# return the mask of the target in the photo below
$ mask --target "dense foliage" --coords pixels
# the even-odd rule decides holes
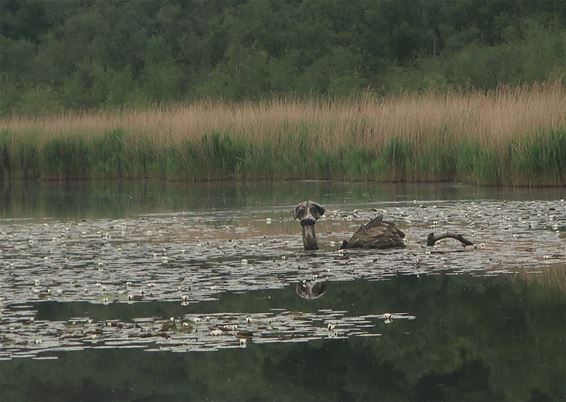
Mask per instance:
[[[488,89],[498,85],[560,79],[566,77],[566,2],[559,0],[260,0],[57,0],[0,0],[0,113],[41,113],[67,108],[107,107],[212,98],[232,100],[265,98],[275,96],[345,96],[369,89],[378,93],[458,87]]]

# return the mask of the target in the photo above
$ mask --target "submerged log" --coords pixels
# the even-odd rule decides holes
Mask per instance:
[[[469,245],[473,245],[474,243],[467,239],[462,236],[464,235],[451,233],[450,232],[446,232],[438,235],[433,234],[435,233],[430,233],[427,238],[427,246],[434,246],[434,244],[438,241],[442,239],[448,238],[452,238],[460,241],[464,247]]]

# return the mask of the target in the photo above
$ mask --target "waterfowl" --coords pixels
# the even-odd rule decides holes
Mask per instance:
[[[405,235],[402,231],[395,227],[394,223],[383,220],[383,216],[379,215],[366,224],[361,226],[352,236],[349,241],[343,241],[341,249],[361,248],[374,249],[400,248],[405,247],[404,239]],[[303,243],[305,250],[314,250],[318,249],[316,235],[314,227],[317,220],[324,214],[325,209],[317,203],[309,200],[301,203],[297,205],[294,211],[294,218],[299,219],[302,227],[302,233]]]
[[[393,222],[383,220],[383,215],[378,215],[366,224],[362,224],[349,240],[344,240],[339,250],[360,248],[367,249],[380,249],[405,248],[405,235],[401,230],[397,228]],[[325,214],[325,209],[316,202],[310,200],[299,203],[294,210],[294,219],[299,219],[302,229],[302,239],[305,250],[314,250],[318,249],[315,227],[316,221]],[[474,243],[459,234],[447,232],[437,235],[430,233],[427,239],[427,246],[433,246],[439,240],[447,238],[452,238],[461,242],[463,246],[474,245]]]
[[[319,248],[317,242],[315,230],[314,228],[317,220],[325,213],[325,209],[317,203],[309,200],[310,201],[305,201],[297,205],[294,210],[294,219],[299,219],[302,229],[302,237],[305,250],[316,250]]]
[[[349,241],[344,240],[341,246],[341,249],[351,249],[355,248],[376,249],[405,248],[405,244],[404,240],[405,234],[395,226],[394,222],[384,221],[383,219],[383,215],[378,215],[366,224],[362,224],[358,230],[353,234]]]

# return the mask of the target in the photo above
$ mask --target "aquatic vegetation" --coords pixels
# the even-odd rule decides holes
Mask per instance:
[[[15,384],[1,387],[1,400],[26,400],[15,396],[29,391],[39,378],[43,388],[68,389],[83,377],[121,384],[126,372],[145,384],[153,377],[163,388],[148,386],[147,395],[154,395],[156,389],[171,392],[165,377],[154,372],[181,373],[184,389],[190,379],[218,384],[236,372],[242,373],[243,395],[249,395],[247,377],[264,369],[267,377],[265,399],[273,395],[273,378],[266,373],[281,375],[280,362],[291,362],[281,381],[281,390],[289,389],[289,373],[306,379],[311,390],[315,378],[324,377],[321,389],[327,389],[327,378],[343,378],[346,365],[360,370],[351,376],[354,385],[367,374],[371,387],[382,363],[396,380],[382,382],[386,388],[420,389],[431,373],[460,373],[474,361],[484,367],[475,378],[493,382],[510,394],[509,400],[524,400],[536,386],[551,395],[563,395],[562,372],[564,353],[560,345],[564,330],[563,310],[565,295],[563,290],[565,251],[558,229],[566,223],[566,207],[558,189],[489,189],[472,186],[443,185],[451,189],[472,188],[476,195],[448,192],[453,198],[444,200],[406,189],[420,187],[429,191],[435,186],[393,186],[399,189],[380,200],[389,184],[293,183],[230,183],[243,199],[226,202],[225,183],[190,185],[167,182],[185,194],[213,188],[198,201],[178,196],[179,204],[133,206],[134,213],[103,213],[92,216],[80,190],[81,197],[67,195],[66,202],[29,195],[39,215],[17,196],[19,210],[1,209],[0,250],[0,384]],[[379,252],[358,250],[340,254],[338,241],[378,212],[399,223],[408,236],[407,249]],[[321,220],[318,252],[303,252],[291,211],[299,193],[317,188],[327,209]],[[478,242],[478,249],[464,248],[450,240],[428,248],[422,241],[433,228],[464,232]],[[130,205],[142,195],[128,190],[128,184],[114,183],[113,199],[124,193]],[[111,198],[101,198],[98,190],[92,204],[117,205]],[[152,190],[145,182],[143,193],[163,193],[163,181]],[[221,400],[234,400],[233,381]],[[66,216],[54,214],[48,205],[63,206]],[[62,188],[76,183],[41,183],[45,187]],[[377,394],[372,389],[356,400],[370,400]],[[81,205],[81,214],[69,213],[68,205]],[[254,185],[261,187],[261,197],[252,197]],[[528,196],[512,200],[508,191]],[[52,400],[61,400],[60,392],[51,392]],[[285,196],[270,193],[270,185]],[[99,368],[113,366],[110,374]]]
[[[358,204],[359,209],[351,216],[348,211],[329,209],[319,224],[336,229],[339,223],[347,226],[333,233],[321,230],[320,249],[316,254],[301,254],[302,244],[295,232],[296,223],[286,205],[276,212],[286,217],[277,224],[265,224],[264,211],[218,210],[211,212],[164,213],[117,219],[62,220],[49,218],[40,220],[4,219],[0,236],[0,330],[7,328],[0,349],[0,358],[27,357],[51,351],[104,347],[134,347],[149,350],[193,351],[246,347],[248,337],[259,343],[302,342],[333,337],[377,336],[377,324],[412,318],[408,315],[383,311],[348,315],[337,305],[331,309],[299,311],[305,298],[312,304],[340,295],[334,284],[356,281],[382,281],[400,276],[471,275],[481,277],[513,274],[519,267],[525,273],[511,277],[547,285],[564,281],[564,272],[554,268],[566,261],[562,240],[553,225],[564,223],[564,202],[557,201],[442,201],[416,203],[407,201],[388,208],[387,215],[406,230],[409,250],[380,251],[378,258],[373,251],[357,250],[348,254],[339,252],[337,240],[375,214],[375,208]],[[445,229],[453,231],[464,228],[471,236],[482,241],[476,249],[440,242],[432,248],[421,242],[437,223]],[[274,310],[268,298],[252,297],[255,312],[238,309],[238,305],[221,300],[226,296],[278,291],[289,296],[285,310]],[[36,310],[45,302],[71,305],[67,319],[47,320]],[[167,303],[171,310],[165,317],[155,318],[147,310],[154,303]],[[214,302],[218,313],[205,309],[198,313],[198,305]],[[116,315],[100,316],[101,307],[116,309]],[[237,219],[231,228],[226,226],[227,216]],[[543,270],[545,275],[529,276],[531,270]]]
[[[353,215],[344,210],[328,211],[320,222],[319,251],[307,257],[302,254],[303,246],[289,206],[280,206],[273,212],[284,218],[276,224],[265,224],[264,211],[238,213],[234,222],[228,226],[227,219],[235,219],[234,210],[220,210],[205,214],[198,212],[152,214],[114,219],[44,219],[40,221],[25,219],[3,219],[0,234],[0,294],[13,303],[45,301],[85,301],[98,304],[161,301],[181,303],[212,300],[223,292],[284,288],[317,274],[318,280],[347,281],[355,279],[380,280],[401,274],[429,274],[447,272],[486,274],[509,272],[518,267],[537,267],[566,262],[564,243],[555,227],[565,224],[565,204],[556,201],[442,201],[414,203],[410,200],[390,208],[386,203],[376,212],[375,203],[358,205],[359,210]],[[377,213],[383,213],[403,230],[407,237],[407,249],[394,249],[380,252],[378,259],[374,250],[356,250],[348,254],[339,252],[340,241]],[[439,242],[433,247],[424,246],[428,233],[440,227],[448,232],[463,232],[479,246],[464,248],[452,241]]]
[[[0,119],[0,177],[4,179],[31,178],[46,180],[129,178],[163,178],[174,180],[199,181],[225,179],[325,179],[408,182],[457,180],[471,183],[501,185],[566,185],[566,91],[560,84],[517,88],[502,88],[488,93],[468,92],[409,94],[385,98],[366,95],[345,100],[305,101],[278,99],[253,103],[198,102],[194,104],[131,110],[89,112],[32,118],[10,117]]]

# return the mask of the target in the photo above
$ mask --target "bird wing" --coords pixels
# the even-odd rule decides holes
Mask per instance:
[[[371,237],[375,237],[382,236],[390,234],[396,237],[404,238],[405,234],[400,230],[396,228],[394,223],[389,221],[384,221],[382,215],[379,215],[366,224],[362,225],[360,229],[364,232],[366,236]]]
[[[406,235],[400,230],[395,227],[394,223],[387,221],[383,221],[383,216],[379,215],[366,224],[361,226],[353,235],[348,245],[348,248],[355,248],[359,247],[364,248],[372,248],[383,249],[395,247],[404,246],[403,239]]]

